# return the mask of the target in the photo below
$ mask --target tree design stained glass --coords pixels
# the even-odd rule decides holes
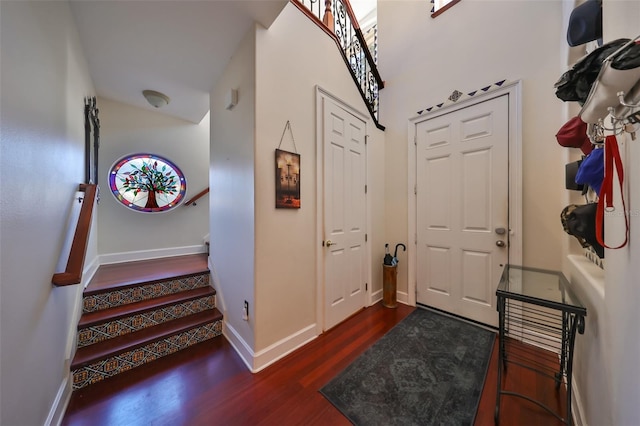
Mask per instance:
[[[163,212],[178,206],[184,199],[186,192],[186,180],[184,175],[178,167],[167,159],[157,155],[143,153],[129,155],[119,160],[112,166],[109,176],[109,185],[112,193],[117,200],[125,206],[138,212]]]

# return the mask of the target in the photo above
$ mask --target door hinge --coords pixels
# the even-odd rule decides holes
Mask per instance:
[[[368,189],[368,185],[365,185],[364,190],[365,194],[367,194]]]
[[[414,187],[414,194],[417,195],[417,184],[415,184]]]
[[[369,144],[368,143],[368,141],[369,135],[365,135],[365,145]]]
[[[417,232],[414,236],[414,243],[416,246],[418,241],[417,236]]]
[[[368,291],[368,283],[365,283],[365,291]]]
[[[365,242],[369,241],[368,240],[368,234],[365,233]]]
[[[414,145],[417,146],[417,135],[414,135]]]

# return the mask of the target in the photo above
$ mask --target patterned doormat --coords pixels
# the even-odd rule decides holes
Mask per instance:
[[[416,309],[319,391],[355,425],[469,425],[473,424],[490,359],[496,333],[453,317],[425,309]]]

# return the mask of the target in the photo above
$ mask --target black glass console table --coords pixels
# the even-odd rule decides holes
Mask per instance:
[[[570,284],[561,272],[510,265],[506,265],[496,292],[499,317],[499,358],[497,396],[494,423],[499,424],[501,396],[513,396],[526,399],[545,409],[567,425],[572,425],[571,405],[572,369],[573,354],[576,332],[582,334],[584,330],[584,320],[586,309],[571,291]],[[560,413],[528,395],[505,389],[503,381],[506,377],[509,364],[514,364],[534,371],[550,379],[550,386],[555,384],[555,391],[559,393],[560,385],[565,381],[566,387],[566,413]]]

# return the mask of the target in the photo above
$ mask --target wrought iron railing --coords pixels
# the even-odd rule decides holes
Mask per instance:
[[[290,0],[301,10],[335,39],[343,55],[345,61],[368,109],[377,127],[383,129],[385,128],[379,122],[379,90],[384,87],[384,83],[379,73],[373,56],[369,48],[348,0]]]

